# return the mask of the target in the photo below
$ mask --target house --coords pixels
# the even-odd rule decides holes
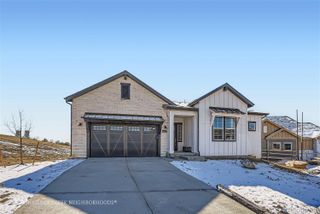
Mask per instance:
[[[188,104],[184,103],[176,103],[167,98],[127,71],[124,71],[109,78],[71,95],[65,98],[66,102],[71,105],[71,134],[72,156],[79,157],[160,156],[172,155],[182,152],[188,152],[196,155],[224,157],[229,156],[235,157],[252,155],[261,158],[261,133],[262,119],[266,114],[247,110],[255,105],[227,83],[221,86]]]
[[[320,154],[320,127],[314,124],[309,122],[303,123],[298,122],[298,135],[297,132],[297,121],[287,116],[269,116],[263,119],[262,147],[262,157],[268,159],[301,159],[301,152],[304,160],[311,159],[316,156]]]

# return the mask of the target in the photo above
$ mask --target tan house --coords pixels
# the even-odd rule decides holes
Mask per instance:
[[[175,155],[181,153],[205,156],[251,156],[261,157],[261,135],[262,119],[266,114],[247,110],[254,104],[227,83],[204,95],[190,103],[176,103],[167,98],[149,86],[127,71],[124,71],[109,78],[71,95],[65,98],[66,102],[71,105],[71,134],[72,156],[77,157],[119,157],[126,156],[130,157]]]
[[[266,159],[301,159],[301,153],[303,160],[308,160],[320,154],[320,127],[314,124],[308,122],[303,124],[303,131],[302,129],[302,125],[300,122],[297,126],[297,121],[287,116],[269,116],[263,119],[262,147],[262,157]],[[297,128],[298,126],[298,135],[297,132]]]

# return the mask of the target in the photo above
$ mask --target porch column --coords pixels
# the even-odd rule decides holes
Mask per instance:
[[[195,115],[195,117],[194,115],[192,119],[193,129],[193,152],[197,152],[199,151],[198,144],[198,124],[197,115]]]
[[[174,153],[174,113],[171,111],[169,111],[169,153],[172,154]]]

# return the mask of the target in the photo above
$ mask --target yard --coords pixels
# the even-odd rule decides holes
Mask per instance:
[[[270,213],[320,213],[320,177],[316,176],[302,175],[291,173],[278,169],[273,168],[269,165],[264,163],[258,163],[255,170],[243,168],[239,160],[209,160],[205,162],[191,161],[176,161],[170,162],[176,167],[190,175],[214,187],[219,184],[221,184],[225,186],[261,207],[266,208]]]
[[[34,165],[30,164],[20,165],[13,165],[5,167],[0,167],[0,209],[0,213],[12,213],[22,205],[28,201],[28,199],[32,197],[65,171],[80,163],[83,160],[60,160],[56,161],[51,161],[39,162]]]

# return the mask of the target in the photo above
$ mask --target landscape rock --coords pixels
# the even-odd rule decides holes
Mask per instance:
[[[249,160],[243,160],[241,161],[242,167],[249,169],[256,169],[256,166],[254,162]]]

